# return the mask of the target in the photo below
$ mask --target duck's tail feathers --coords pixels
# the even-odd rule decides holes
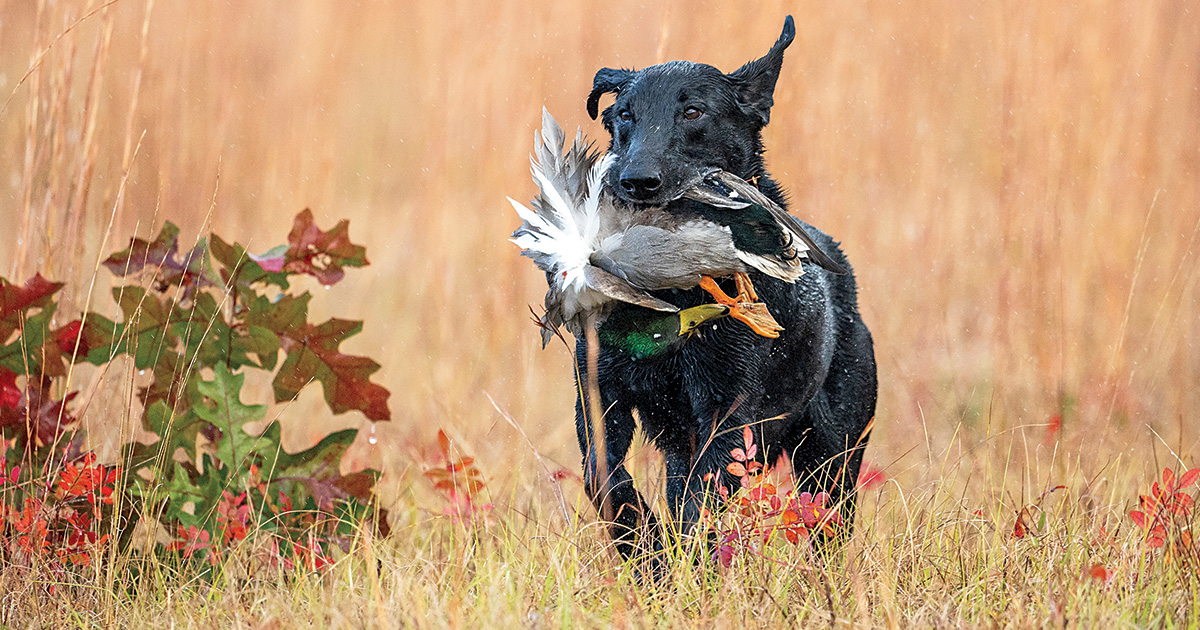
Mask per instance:
[[[725,199],[699,186],[688,193],[692,195],[703,195],[702,201],[711,205],[734,209],[746,206],[747,202],[766,208],[779,225],[793,238],[790,246],[796,255],[807,259],[830,272],[839,275],[847,273],[846,268],[833,259],[820,247],[797,219],[751,184],[730,173],[722,171],[711,174],[723,184],[738,194]],[[772,276],[787,279],[780,275],[767,270],[742,256],[744,261]],[[753,255],[749,257],[762,258]]]
[[[736,255],[743,262],[767,275],[790,283],[794,282],[802,276],[804,271],[799,258],[794,258],[792,263],[783,263],[774,256],[765,256],[739,250]]]
[[[542,130],[535,134],[534,152],[531,158],[531,172],[540,192],[529,208],[510,198],[510,202],[524,223],[510,237],[542,270],[549,272],[574,271],[584,264],[595,247],[600,222],[599,213],[600,180],[611,161],[599,159],[599,154],[579,131],[569,149],[564,154],[565,136],[561,125],[543,108]]]

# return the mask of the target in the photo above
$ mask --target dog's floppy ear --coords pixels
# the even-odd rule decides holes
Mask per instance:
[[[773,104],[773,94],[782,64],[784,50],[791,44],[795,37],[795,29],[793,17],[789,14],[785,20],[781,35],[766,55],[759,59],[750,62],[728,75],[733,81],[738,91],[740,107],[747,113],[758,117],[764,126],[769,122],[770,110]]]
[[[599,98],[606,93],[617,93],[627,83],[633,75],[633,71],[623,69],[603,68],[596,73],[593,83],[593,88],[587,99],[587,112],[594,121],[598,115]]]

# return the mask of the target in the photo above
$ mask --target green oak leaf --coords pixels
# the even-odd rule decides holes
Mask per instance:
[[[213,259],[221,266],[221,277],[228,287],[231,283],[240,296],[246,297],[255,295],[251,285],[258,283],[277,286],[282,289],[290,288],[286,273],[268,271],[238,243],[227,243],[214,233],[211,237],[211,251]]]
[[[281,455],[278,461],[278,472],[275,478],[302,484],[308,491],[319,509],[333,511],[337,501],[352,497],[369,502],[376,481],[380,474],[371,469],[342,476],[340,470],[341,460],[357,435],[358,429],[348,429],[328,435],[316,445],[298,453]]]
[[[259,463],[264,470],[274,470],[280,450],[281,428],[277,420],[268,425],[260,435],[252,435],[244,430],[244,424],[260,420],[264,417],[267,409],[266,405],[247,405],[241,402],[240,395],[245,378],[244,374],[235,374],[222,364],[214,366],[214,377],[213,381],[199,380],[198,391],[208,401],[200,400],[193,403],[192,409],[196,415],[219,429],[222,434],[216,445],[216,456],[222,464],[240,472],[245,470],[251,463]]]

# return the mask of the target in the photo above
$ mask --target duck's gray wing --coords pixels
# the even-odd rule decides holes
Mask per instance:
[[[663,300],[656,298],[645,291],[632,286],[628,282],[593,264],[584,268],[584,277],[590,287],[611,299],[665,312],[677,312],[681,309],[676,306]]]
[[[607,237],[591,257],[590,262],[634,287],[650,291],[672,288],[688,289],[698,285],[701,275],[723,276],[748,269],[732,246],[732,237],[726,228],[715,224],[697,220],[669,228],[652,225],[632,225],[623,232]]]

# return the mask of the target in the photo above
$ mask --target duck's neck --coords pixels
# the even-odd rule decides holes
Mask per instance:
[[[663,313],[637,308],[617,308],[599,329],[599,337],[602,344],[620,351],[635,360],[650,359],[664,354],[682,339],[679,333],[679,313]]]

